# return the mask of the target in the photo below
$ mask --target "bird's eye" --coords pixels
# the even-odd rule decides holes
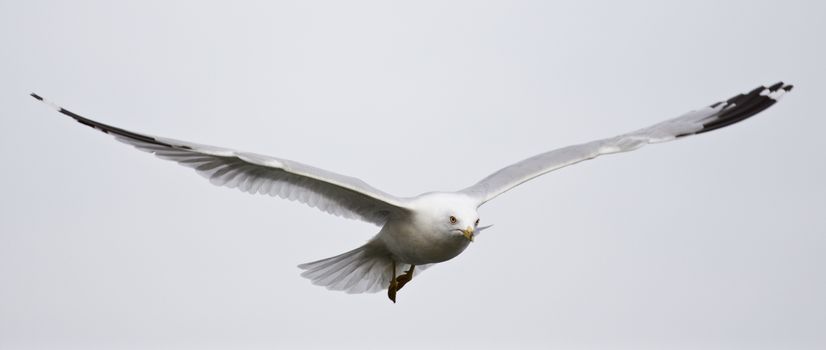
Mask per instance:
[[[475,226],[478,226],[480,221],[481,220],[477,218],[477,220],[475,222]]]
[[[457,220],[455,216],[451,216],[450,215],[449,220],[451,224],[456,224],[457,222]]]

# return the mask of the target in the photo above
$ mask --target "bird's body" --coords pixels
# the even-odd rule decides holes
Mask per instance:
[[[447,261],[461,254],[469,245],[478,225],[477,203],[472,197],[461,193],[435,192],[423,194],[410,199],[406,204],[406,210],[390,217],[382,227],[378,234],[361,247],[338,256],[300,265],[305,271],[302,275],[321,285],[350,292],[374,291],[383,289],[400,272],[411,266],[418,266],[420,271],[432,264]],[[450,218],[456,218],[456,223],[452,224]],[[479,231],[487,227],[478,227]]]
[[[373,238],[360,247],[333,257],[300,265],[305,271],[301,274],[315,284],[350,293],[375,292],[386,288],[391,299],[395,302],[396,292],[425,267],[452,259],[462,253],[478,233],[489,226],[479,226],[478,208],[499,195],[527,181],[551,171],[602,155],[634,150],[647,144],[664,142],[721,128],[749,118],[771,106],[785,93],[792,89],[791,85],[778,83],[768,87],[761,87],[650,127],[608,138],[562,148],[537,155],[503,168],[469,187],[455,192],[433,192],[410,198],[395,197],[372,187],[358,179],[337,174],[289,160],[132,132],[88,119],[51,103],[35,94],[31,95],[81,123],[114,136],[117,140],[193,169],[216,185],[239,189],[245,192],[271,195],[298,201],[332,214],[376,224],[382,228]]]
[[[477,217],[475,200],[463,194],[438,192],[425,194],[415,197],[410,204],[411,214],[392,218],[387,222],[376,237],[371,240],[384,246],[390,255],[399,262],[406,264],[421,265],[443,262],[454,258],[467,248],[470,241],[460,234],[447,234],[443,227],[451,215],[458,219],[458,227],[465,228],[473,225]],[[461,218],[472,218],[472,222],[461,222]]]

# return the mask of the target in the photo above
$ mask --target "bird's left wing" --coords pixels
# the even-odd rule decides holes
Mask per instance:
[[[480,205],[513,188],[527,181],[551,171],[602,155],[630,151],[634,150],[650,143],[664,142],[691,135],[703,133],[731,125],[746,119],[770,107],[785,93],[791,90],[793,86],[781,82],[768,87],[759,87],[746,94],[741,94],[729,99],[652,126],[629,133],[609,138],[566,147],[537,155],[499,170],[471,186],[460,191],[477,199]]]
[[[134,146],[140,150],[152,153],[160,158],[177,162],[182,165],[192,168],[216,185],[239,189],[245,192],[267,194],[301,202],[334,215],[370,222],[382,226],[391,215],[406,212],[405,199],[396,197],[376,189],[356,178],[345,176],[292,161],[272,157],[137,133],[94,121],[58,106],[35,94],[30,95],[35,98],[49,105],[61,113],[74,119],[80,123],[114,136],[118,141]]]

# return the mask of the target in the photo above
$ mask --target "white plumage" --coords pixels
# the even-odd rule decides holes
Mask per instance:
[[[300,265],[305,270],[302,275],[318,285],[351,293],[374,292],[386,289],[395,302],[395,292],[415,275],[430,265],[451,259],[466,249],[474,236],[487,227],[480,227],[477,210],[481,205],[520,184],[551,171],[602,155],[634,150],[647,144],[668,141],[721,128],[749,118],[772,105],[785,93],[792,90],[792,85],[778,83],[768,87],[762,87],[652,126],[625,134],[546,152],[508,166],[486,177],[472,186],[456,192],[427,193],[411,198],[396,197],[374,188],[360,180],[284,159],[136,133],[90,120],[47,101],[35,94],[31,95],[81,123],[112,135],[118,140],[167,160],[192,168],[216,185],[234,188],[250,193],[267,194],[300,202],[338,216],[366,221],[381,226],[380,232],[365,245],[337,256]]]

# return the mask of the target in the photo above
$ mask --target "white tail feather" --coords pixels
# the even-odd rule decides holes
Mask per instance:
[[[305,270],[301,275],[311,280],[313,284],[323,286],[331,290],[340,290],[349,293],[372,293],[386,289],[390,282],[392,261],[389,256],[378,254],[369,243],[354,250],[332,257],[299,265],[298,267]]]
[[[298,267],[305,270],[300,276],[310,279],[313,284],[319,285],[331,290],[338,290],[350,293],[373,293],[384,290],[389,287],[393,262],[384,249],[378,249],[368,243],[360,247],[342,254],[332,257],[299,265]],[[393,276],[397,276],[410,268],[410,264],[396,264],[396,270]],[[414,276],[429,266],[431,264],[415,266]]]

